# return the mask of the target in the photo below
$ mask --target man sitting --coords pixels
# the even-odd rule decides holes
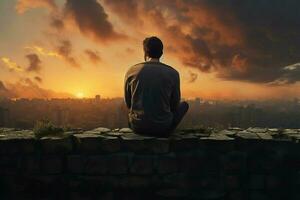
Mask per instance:
[[[176,70],[169,66],[160,62],[160,59],[163,53],[163,43],[159,38],[155,37],[145,38],[143,42],[145,62],[137,64],[131,67],[126,74],[125,79],[125,102],[129,110],[129,125],[136,133],[162,137],[168,137],[180,122],[190,106],[185,102],[180,102],[181,95],[180,92],[180,81],[179,74]]]

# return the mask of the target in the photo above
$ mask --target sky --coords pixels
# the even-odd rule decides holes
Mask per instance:
[[[233,100],[246,99],[288,99],[300,96],[300,2],[296,0],[193,0],[0,0],[0,97],[17,98],[40,98],[93,97],[98,94],[106,98],[123,97],[124,74],[134,64],[144,62],[142,43],[145,37],[154,36],[160,37],[164,44],[164,54],[161,61],[172,66],[180,72],[182,97],[186,98],[223,99]]]

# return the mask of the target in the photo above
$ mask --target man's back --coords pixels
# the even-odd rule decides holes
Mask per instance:
[[[154,130],[158,129],[163,131],[168,129],[172,123],[173,117],[173,113],[177,107],[180,101],[180,84],[178,72],[170,66],[157,62],[144,62],[131,67],[127,73],[125,79],[125,100],[128,107],[130,109],[129,118],[135,129],[145,132],[145,130]]]

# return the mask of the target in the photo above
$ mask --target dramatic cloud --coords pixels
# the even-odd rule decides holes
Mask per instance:
[[[36,46],[27,46],[29,47],[25,47],[25,49],[28,49],[33,51],[39,54],[40,55],[44,56],[57,57],[61,57],[61,55],[58,55],[60,54],[54,51],[49,51],[43,48],[44,47]]]
[[[190,71],[189,70],[190,80],[189,78],[189,83],[193,83],[197,80],[198,76],[197,74]]]
[[[37,76],[35,76],[34,79],[36,81],[39,83],[42,83],[43,81],[43,79],[41,77]]]
[[[52,98],[66,98],[75,97],[72,95],[67,93],[63,93],[57,92],[39,87],[39,86],[30,79],[28,78],[24,78],[17,81],[19,82],[13,83],[7,83],[6,86],[0,81],[0,97],[13,98],[43,98],[47,99]]]
[[[21,67],[15,62],[6,57],[1,57],[1,59],[2,61],[9,70],[9,71],[13,71],[22,72],[23,70],[23,68]]]
[[[11,98],[11,93],[10,92],[6,87],[2,81],[0,79],[0,99],[2,97],[3,99],[3,97],[7,98]]]
[[[63,30],[65,25],[64,26],[64,21],[61,19],[57,17],[54,17],[54,16],[49,20],[51,20],[50,22],[50,26],[53,27],[59,31]]]
[[[124,38],[125,36],[115,31],[112,25],[108,20],[108,16],[100,3],[96,0],[67,0],[65,7],[65,11],[67,16],[73,20],[78,27],[81,32],[86,35],[93,38],[98,41],[107,41],[113,39],[113,40]]]
[[[300,63],[298,63],[293,65],[287,66],[282,69],[280,77],[273,82],[272,85],[277,85],[292,84],[297,82],[298,80],[299,82],[300,72]]]
[[[42,63],[37,54],[29,54],[27,55],[26,56],[26,57],[29,61],[29,65],[27,69],[28,72],[39,72],[41,69],[42,68],[41,63]]]
[[[85,51],[86,56],[87,55],[91,62],[93,62],[95,64],[99,63],[101,60],[101,58],[98,51],[94,51],[87,49]]]
[[[60,55],[64,60],[70,64],[70,66],[75,67],[80,67],[79,63],[77,61],[72,55],[72,43],[68,40],[61,40],[59,44],[56,49],[58,55]]]
[[[143,0],[139,1],[125,0],[118,0],[114,1],[104,0],[104,5],[120,18],[125,23],[129,25],[136,31],[145,35],[155,33],[164,40],[166,49],[180,60],[185,66],[195,68],[208,73],[213,72],[220,78],[228,80],[237,80],[258,83],[272,83],[279,80],[284,80],[283,83],[288,84],[295,83],[300,80],[300,76],[295,70],[289,71],[284,67],[300,62],[300,11],[299,13],[300,2],[293,0],[281,1],[265,0],[267,1],[253,0],[245,0],[241,1],[231,0],[226,1],[218,0],[188,0],[184,1],[178,0]],[[124,16],[131,12],[131,15],[134,20],[130,20]],[[140,26],[136,26],[136,21],[141,21]]]
[[[41,7],[50,9],[52,11],[56,9],[57,7],[54,0],[18,0],[16,7],[16,9],[19,14],[23,14],[25,12],[30,9],[37,8]]]

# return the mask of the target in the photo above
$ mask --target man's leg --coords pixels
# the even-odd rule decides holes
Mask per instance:
[[[189,106],[187,102],[181,102],[178,107],[176,111],[172,114],[175,116],[173,116],[173,120],[171,128],[171,131],[174,131],[183,118],[184,116],[187,112],[189,108]]]

